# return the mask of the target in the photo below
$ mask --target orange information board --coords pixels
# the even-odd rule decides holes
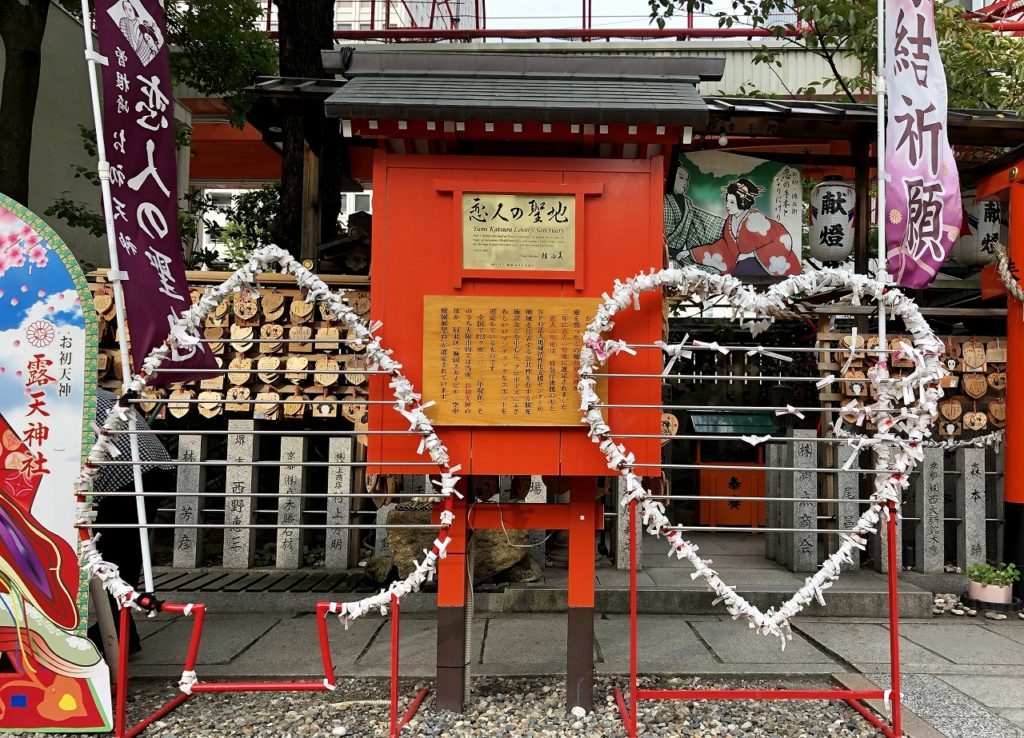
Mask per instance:
[[[576,355],[563,362],[561,346],[567,339],[560,319],[565,305],[586,305],[568,330],[581,333],[613,282],[662,265],[663,159],[623,160],[397,155],[376,151],[374,174],[374,233],[371,272],[371,317],[383,322],[384,343],[403,364],[403,371],[435,406],[429,410],[453,459],[468,474],[607,475],[606,460],[587,436],[575,388]],[[621,352],[610,359],[607,372],[650,376],[610,378],[600,392],[609,405],[645,405],[649,408],[610,407],[604,412],[620,433],[652,435],[652,439],[629,439],[638,463],[659,463],[661,352],[640,349],[635,357]],[[386,473],[421,473],[415,436],[369,435],[368,460]],[[466,383],[465,356],[459,356],[458,380],[453,355],[448,352],[445,382],[440,380],[442,331],[440,311],[445,304],[452,322],[455,309],[471,308],[470,349],[481,353],[470,357],[472,382]],[[610,338],[649,345],[662,337],[661,297],[655,293],[641,296],[641,310],[622,313]],[[494,346],[495,373],[491,373],[490,309],[520,308],[519,358],[504,349]],[[536,321],[543,306],[546,342],[552,314],[557,318],[557,380],[552,391],[548,374],[537,387],[537,374],[552,370],[538,350]],[[386,405],[370,405],[370,430],[406,430],[408,422]],[[521,367],[518,396],[509,381],[502,383],[498,360],[504,365]],[[392,400],[386,381],[377,375],[370,382],[371,400]],[[531,413],[548,417],[542,424],[527,416],[524,397],[527,365],[531,367]],[[447,409],[440,395],[457,389],[463,399],[454,410],[447,394]],[[500,313],[493,318],[496,343],[502,339]],[[526,340],[525,309],[532,310],[530,340]],[[567,397],[562,391],[561,367],[567,367]],[[454,323],[449,322],[447,341],[453,341]],[[468,387],[470,411],[464,406]]]

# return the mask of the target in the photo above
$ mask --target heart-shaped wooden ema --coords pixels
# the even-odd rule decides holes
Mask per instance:
[[[309,362],[308,358],[299,356],[289,356],[286,361],[286,369],[285,378],[291,382],[300,383],[306,379]]]
[[[317,329],[314,347],[316,351],[334,352],[339,348],[340,333],[338,329],[334,327],[322,327]]]
[[[972,398],[977,399],[985,395],[988,389],[988,382],[985,374],[979,373],[965,373],[961,380],[964,391]]]
[[[337,397],[331,394],[325,393],[315,398],[316,402],[313,405],[313,414],[315,417],[332,418],[337,416]]]
[[[963,412],[961,401],[955,398],[947,398],[942,401],[939,406],[939,411],[943,419],[950,421],[955,421],[959,420]]]
[[[263,314],[266,320],[271,321],[275,321],[279,319],[283,316],[285,299],[281,292],[263,292],[261,301]]]
[[[986,352],[984,344],[974,339],[964,342],[961,346],[961,355],[965,370],[969,372],[975,372],[984,371],[986,363]]]
[[[244,386],[235,386],[228,389],[226,399],[225,410],[231,412],[248,412],[253,408],[250,402],[251,396],[251,392],[249,388]]]
[[[225,380],[225,375],[222,371],[200,381],[200,390],[223,391]],[[215,362],[218,369],[223,368],[223,361],[222,357],[214,356]]]
[[[183,418],[189,411],[191,407],[191,403],[186,401],[195,399],[195,394],[192,390],[180,389],[172,391],[169,398],[168,409],[172,416],[179,419]]]
[[[256,317],[259,311],[259,304],[255,294],[250,292],[244,291],[235,296],[234,305],[234,313],[237,320],[242,321],[242,324],[250,324]]]
[[[326,388],[331,386],[338,382],[339,376],[339,363],[332,358],[326,357],[322,357],[317,359],[315,366],[314,381]]]
[[[243,385],[248,383],[251,377],[252,361],[244,357],[238,356],[231,360],[227,376],[229,383],[236,385]]]
[[[114,301],[112,293],[105,291],[97,291],[93,297],[94,305],[98,314],[106,319],[110,319],[114,314]]]
[[[299,298],[293,298],[290,304],[289,313],[290,311],[290,319],[293,324],[303,324],[309,322],[314,310],[314,305]]]
[[[760,633],[789,638],[791,618],[816,600],[824,605],[823,591],[839,578],[843,565],[852,561],[851,551],[866,544],[866,537],[879,526],[898,501],[919,455],[918,446],[929,436],[941,393],[937,383],[945,372],[938,359],[943,347],[911,300],[897,290],[863,276],[832,269],[809,272],[786,279],[759,293],[730,275],[710,274],[694,267],[639,274],[625,281],[617,280],[585,332],[579,360],[579,389],[584,420],[590,427],[589,436],[605,456],[609,468],[622,475],[627,504],[635,504],[648,533],[668,539],[671,554],[688,561],[694,569],[694,579],[703,579],[734,618],[744,618]],[[869,426],[876,426],[887,435],[884,443],[876,443],[871,435],[850,439],[850,445],[872,443],[879,462],[869,505],[840,545],[787,601],[766,611],[759,610],[723,581],[665,514],[665,506],[654,498],[633,470],[634,457],[626,445],[618,443],[602,412],[604,402],[597,392],[597,374],[609,357],[624,349],[624,342],[605,336],[612,330],[618,313],[640,306],[641,294],[662,290],[694,303],[729,307],[746,322],[752,333],[780,313],[792,311],[793,301],[842,289],[850,290],[861,300],[870,298],[886,306],[889,315],[903,320],[915,343],[905,351],[918,369],[906,377],[891,376],[882,362],[871,369],[870,381],[877,389],[879,399],[857,411]],[[678,359],[680,347],[666,347],[666,352]],[[905,399],[911,403],[898,409],[897,404]]]
[[[988,385],[992,390],[1001,391],[1005,389],[1007,384],[1007,376],[1005,372],[994,372],[987,375],[987,381]]]
[[[346,379],[349,383],[357,386],[366,383],[368,376],[366,372],[368,365],[366,358],[364,354],[351,354],[346,357],[345,374]]]
[[[982,430],[986,427],[988,420],[986,414],[977,410],[973,410],[964,414],[962,423],[965,428],[974,431],[978,431]]]
[[[312,337],[312,329],[308,326],[293,326],[288,329],[289,351],[293,353],[308,353],[312,351],[312,344],[306,341]]]
[[[278,371],[281,365],[281,359],[277,357],[264,356],[259,359],[257,367],[259,379],[268,384],[273,383],[278,377]]]
[[[1006,406],[1004,401],[1000,400],[989,402],[988,411],[989,419],[993,426],[1000,428],[1005,427],[1006,413]]]
[[[234,324],[230,328],[231,338],[231,346],[233,350],[240,353],[244,353],[248,351],[252,348],[253,327]]]
[[[277,392],[269,391],[264,391],[257,394],[254,406],[254,419],[260,419],[273,420],[278,419],[280,403],[279,405],[280,397]]]
[[[212,418],[217,416],[222,412],[223,406],[223,396],[220,392],[210,390],[200,392],[199,397],[199,413],[206,418]]]
[[[679,427],[679,419],[673,413],[663,412],[661,422],[662,435],[666,438],[662,442],[662,446],[668,443],[669,437],[674,436],[678,433]]]
[[[293,394],[284,400],[283,408],[285,417],[292,418],[302,418],[305,412],[307,405],[305,396],[301,391],[299,387],[295,387]]]
[[[267,323],[262,326],[260,332],[261,339],[267,342],[261,344],[260,348],[262,353],[269,354],[279,352],[283,344],[277,341],[283,337],[284,330],[283,326],[273,323]]]

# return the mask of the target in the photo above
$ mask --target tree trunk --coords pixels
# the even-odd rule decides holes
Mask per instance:
[[[0,4],[0,34],[5,48],[5,64],[0,107],[0,191],[27,206],[29,193],[29,176],[33,125],[41,67],[41,49],[50,0],[30,0],[24,5],[17,0],[3,0]]]
[[[311,102],[304,107],[288,111],[283,117],[283,152],[280,209],[271,229],[277,244],[299,258],[301,246],[304,143],[321,159],[320,173],[338,161],[338,138],[328,127],[337,127],[337,121],[326,119],[321,101]],[[280,74],[284,77],[327,78],[321,59],[321,51],[333,47],[334,0],[276,0],[278,7],[279,53]],[[336,177],[332,171],[321,185],[319,203],[321,224],[335,223],[341,206]],[[321,239],[333,238],[333,228],[321,227]]]

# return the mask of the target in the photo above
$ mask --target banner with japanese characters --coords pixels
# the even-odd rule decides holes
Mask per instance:
[[[119,264],[128,277],[122,284],[134,367],[138,367],[152,348],[166,340],[171,322],[191,305],[177,225],[177,200],[174,117],[164,13],[159,0],[97,0],[95,14],[100,50],[107,60],[102,68],[104,128]],[[213,358],[202,343],[172,353],[175,368],[212,368]],[[163,382],[180,381],[191,377],[181,374],[166,374]]]
[[[911,288],[925,288],[931,283],[949,254],[960,233],[963,217],[957,168],[947,136],[947,86],[936,38],[933,0],[887,0],[885,66],[888,104],[886,134],[886,210],[885,217],[888,270],[898,285]]]
[[[61,239],[29,210],[0,195],[0,649],[8,668],[0,668],[0,730],[92,731],[110,728],[111,704],[108,670],[95,645],[84,637],[89,593],[79,569],[77,516],[72,486],[92,442],[95,410],[96,318],[89,289],[79,266]]]

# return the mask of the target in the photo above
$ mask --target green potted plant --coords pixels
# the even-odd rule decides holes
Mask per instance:
[[[966,572],[968,579],[968,597],[978,601],[996,604],[1012,604],[1012,584],[1021,579],[1021,572],[1013,563],[1007,564],[1001,563],[994,567],[987,563],[976,563],[967,567]]]

